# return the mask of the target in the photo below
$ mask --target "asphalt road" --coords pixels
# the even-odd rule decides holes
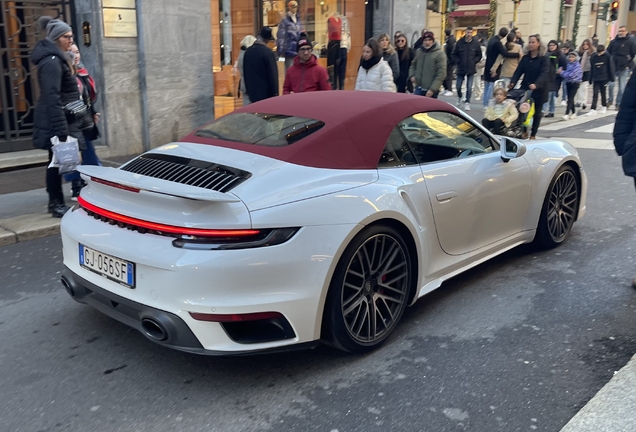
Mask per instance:
[[[0,432],[105,431],[339,431],[557,431],[636,353],[636,292],[629,285],[635,275],[636,195],[632,181],[622,176],[618,157],[608,150],[580,150],[590,182],[587,216],[576,224],[572,237],[555,251],[538,252],[526,247],[518,248],[448,282],[410,308],[395,335],[380,349],[365,356],[351,356],[326,347],[285,354],[231,358],[202,357],[168,350],[149,342],[140,334],[69,298],[58,281],[61,268],[60,239],[52,237],[0,248],[0,405],[3,411]]]

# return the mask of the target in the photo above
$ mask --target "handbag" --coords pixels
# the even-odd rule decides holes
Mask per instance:
[[[57,136],[54,136],[50,139],[52,144],[52,160],[48,167],[51,168],[58,168],[60,174],[68,172],[74,171],[80,163],[80,157],[79,146],[77,138],[70,136],[67,137],[66,141],[60,141]]]
[[[88,108],[82,99],[75,101],[71,102],[64,106],[64,110],[68,123],[75,123],[84,118],[88,113]]]

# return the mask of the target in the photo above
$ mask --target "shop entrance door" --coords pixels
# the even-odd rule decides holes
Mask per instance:
[[[45,14],[71,23],[71,0],[32,0],[14,1],[0,0],[0,153],[31,149],[32,143],[34,108],[39,93],[35,68],[30,62],[29,57],[35,43],[44,36],[37,25],[37,19]]]

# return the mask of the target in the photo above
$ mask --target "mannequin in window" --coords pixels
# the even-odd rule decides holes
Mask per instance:
[[[348,53],[351,47],[351,40],[350,29],[348,20],[345,15],[340,15],[341,23],[342,21],[340,47],[338,59],[336,61],[335,72],[334,76],[335,80],[335,89],[344,90],[344,84],[345,82]]]
[[[293,60],[297,55],[297,45],[300,33],[303,30],[302,25],[298,11],[298,1],[292,0],[287,3],[288,11],[284,18],[279,23],[277,35],[277,51],[279,56],[285,58],[285,72],[293,64]]]
[[[327,68],[331,84],[332,84],[332,89],[337,89],[335,74],[336,76],[336,63],[340,56],[340,52],[342,36],[342,17],[335,11],[327,20],[328,34],[327,57]]]

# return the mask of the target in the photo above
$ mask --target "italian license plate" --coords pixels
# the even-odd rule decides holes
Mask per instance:
[[[79,262],[81,266],[87,269],[130,288],[135,288],[135,264],[119,258],[100,252],[85,246],[79,243]]]

